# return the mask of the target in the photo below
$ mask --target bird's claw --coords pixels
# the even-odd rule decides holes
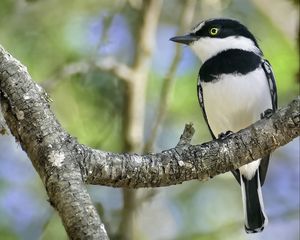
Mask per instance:
[[[225,131],[227,132],[223,132],[218,135],[218,138],[222,140],[233,134],[233,132],[231,131]]]
[[[263,118],[268,119],[273,115],[274,111],[272,109],[268,109],[266,110],[262,113],[261,113],[260,117],[262,118],[260,119],[265,119]]]

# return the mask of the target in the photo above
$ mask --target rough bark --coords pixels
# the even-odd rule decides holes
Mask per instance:
[[[97,184],[118,187],[155,187],[172,185],[195,179],[203,180],[234,169],[263,156],[299,136],[300,130],[300,100],[299,96],[286,107],[279,110],[268,119],[261,120],[245,129],[222,140],[217,140],[199,145],[189,145],[193,130],[189,124],[178,145],[174,148],[159,153],[142,155],[125,153],[121,154],[107,152],[90,148],[79,143],[62,128],[50,108],[48,97],[40,86],[33,82],[25,67],[0,46],[0,99],[2,113],[9,129],[33,163],[45,186],[51,204],[59,213],[70,239],[108,239],[107,234],[85,188],[85,184]]]
[[[278,148],[286,144],[299,135],[300,131],[300,115],[299,111],[300,103],[300,97],[296,97],[287,107],[280,109],[268,119],[263,119],[235,134],[233,134],[224,139],[219,139],[198,145],[192,145],[189,143],[193,130],[191,125],[187,125],[183,135],[185,140],[180,140],[179,144],[174,148],[157,153],[141,155],[133,154],[120,154],[105,152],[84,147],[84,151],[89,153],[86,158],[86,163],[85,167],[89,169],[89,174],[85,176],[85,182],[92,184],[98,184],[119,187],[155,187],[172,185],[181,183],[192,179],[205,180],[215,176],[238,168],[243,165],[266,155]]]
[[[71,239],[108,239],[105,229],[91,201],[90,197],[82,180],[82,165],[78,163],[84,160],[84,152],[81,152],[81,148],[77,141],[64,131],[51,110],[50,111],[49,100],[42,88],[31,80],[26,68],[15,59],[0,46],[0,100],[2,113],[11,132],[31,160],[33,165],[40,176],[45,186],[51,205],[58,211],[67,232]]]

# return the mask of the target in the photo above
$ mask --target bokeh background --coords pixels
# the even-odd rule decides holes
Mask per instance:
[[[63,127],[84,144],[109,151],[126,152],[124,141],[124,117],[127,105],[124,96],[126,89],[123,82],[112,74],[97,68],[94,63],[109,57],[114,57],[124,64],[130,65],[135,62],[137,46],[139,39],[137,32],[143,13],[142,1],[138,0],[83,0],[0,0],[0,44],[27,66],[31,76],[45,88],[53,100],[52,107]],[[239,186],[229,173],[218,176],[206,182],[191,181],[181,185],[161,188],[154,191],[139,190],[136,194],[136,200],[133,239],[200,239],[252,239],[271,240],[276,239],[299,240],[299,138],[273,153],[266,182],[263,189],[266,211],[269,217],[269,224],[262,234],[246,235],[243,228],[243,213]],[[250,28],[256,37],[267,59],[271,62],[276,76],[279,98],[279,106],[283,106],[299,94],[299,57],[298,53],[299,33],[299,1],[276,0],[200,0],[196,4],[192,23],[186,31],[199,21],[213,17],[228,17],[238,19]],[[48,203],[46,193],[38,176],[26,155],[10,134],[0,136],[0,239],[8,240],[17,239],[68,239],[58,216]],[[160,130],[151,151],[159,151],[175,146],[186,122],[193,122],[196,129],[193,143],[197,144],[211,140],[202,117],[196,94],[196,80],[200,63],[188,48],[181,46],[183,50],[176,72],[164,118],[160,123]],[[156,116],[163,82],[173,60],[176,45],[168,39],[175,35],[178,28],[180,14],[185,1],[167,0],[163,2],[156,33],[154,51],[151,57],[151,67],[149,71],[145,98],[143,136],[145,143],[151,134]],[[112,238],[116,240],[123,213],[123,190],[99,186],[89,186],[90,193]],[[66,73],[62,70],[71,65],[83,61],[87,64],[89,70]]]

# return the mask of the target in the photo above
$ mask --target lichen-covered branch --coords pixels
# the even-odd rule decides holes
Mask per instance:
[[[190,145],[189,141],[193,131],[190,126],[184,134],[179,144],[174,148],[159,153],[142,155],[126,153],[121,154],[113,153],[92,149],[79,143],[62,128],[50,108],[47,96],[41,87],[33,82],[25,67],[0,46],[0,96],[1,110],[8,127],[23,149],[28,155],[45,186],[50,202],[59,213],[70,239],[108,239],[107,234],[85,188],[85,183],[106,185],[116,187],[155,187],[172,185],[195,179],[203,180],[234,169],[263,156],[299,136],[300,130],[300,97],[298,97],[287,106],[279,110],[268,119],[261,120],[245,129],[222,140],[217,140],[199,145]]]
[[[270,118],[261,120],[235,134],[231,135],[225,139],[212,141],[198,145],[190,145],[189,142],[193,130],[190,125],[187,125],[185,133],[176,147],[172,149],[166,150],[160,153],[140,155],[134,154],[120,154],[105,152],[84,147],[82,150],[88,153],[85,161],[88,174],[84,178],[87,183],[105,185],[117,187],[156,187],[177,184],[193,179],[204,180],[237,168],[245,164],[262,157],[273,151],[279,147],[286,144],[299,135],[300,131],[300,96],[294,100],[286,107],[279,110]]]
[[[71,239],[108,239],[105,229],[91,201],[90,197],[82,180],[82,171],[80,161],[84,160],[82,153],[77,150],[78,142],[62,129],[50,108],[47,96],[41,87],[32,81],[27,69],[2,48],[0,44],[0,99],[2,114],[11,132],[27,154],[41,178],[45,186],[51,205],[58,211],[67,232]]]

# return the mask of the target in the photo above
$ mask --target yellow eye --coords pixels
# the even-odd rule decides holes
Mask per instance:
[[[210,35],[213,36],[217,35],[219,31],[219,28],[214,27],[210,29],[209,32]]]

